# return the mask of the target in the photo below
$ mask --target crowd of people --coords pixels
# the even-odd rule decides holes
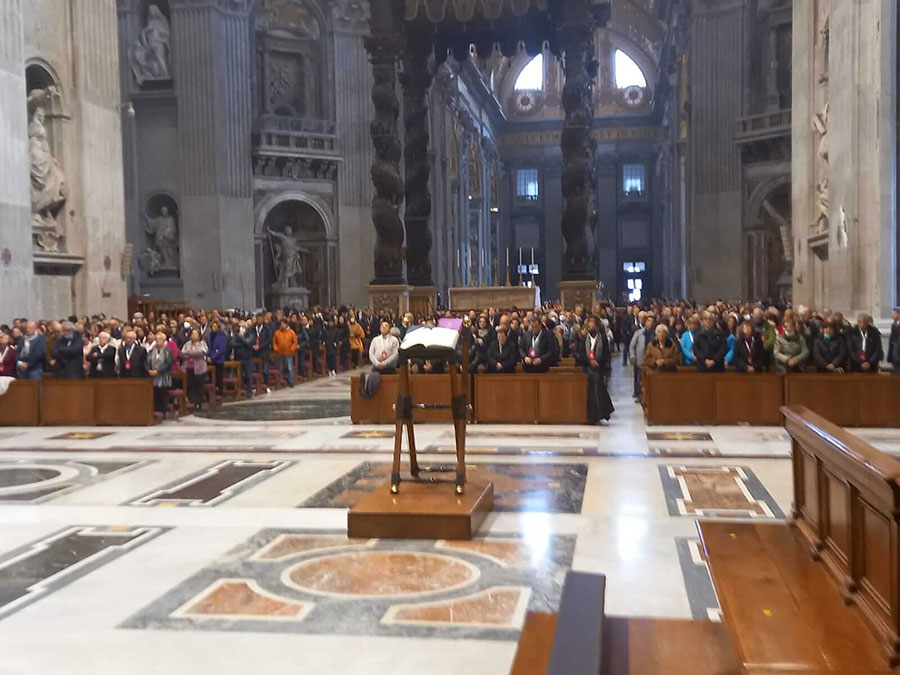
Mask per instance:
[[[680,365],[693,366],[700,372],[721,372],[729,367],[739,373],[817,371],[822,373],[900,371],[900,310],[895,309],[887,353],[882,346],[882,336],[868,315],[860,314],[854,326],[839,312],[750,303],[719,302],[705,307],[689,301],[657,301],[620,307],[609,303],[565,309],[556,304],[528,310],[467,312],[472,335],[468,357],[472,373],[514,373],[518,367],[529,373],[545,372],[570,356],[589,376],[589,421],[608,420],[613,408],[606,388],[614,353],[621,351],[624,364],[633,363],[635,399],[639,401],[642,371],[672,371]],[[291,388],[299,377],[335,376],[338,371],[358,367],[367,359],[380,374],[396,371],[400,341],[415,325],[433,325],[454,313],[412,314],[342,306],[338,308],[315,307],[305,311],[192,311],[135,313],[128,321],[102,315],[71,317],[63,321],[38,321],[21,318],[0,326],[0,376],[37,379],[50,372],[54,378],[153,377],[156,410],[163,411],[174,373],[186,373],[187,397],[194,406],[201,407],[210,365],[215,367],[216,385],[221,391],[225,361],[239,361],[247,395],[253,397],[252,377],[258,360],[265,388],[270,387],[270,365],[277,363]],[[441,373],[448,365],[440,361],[412,361],[412,372]]]

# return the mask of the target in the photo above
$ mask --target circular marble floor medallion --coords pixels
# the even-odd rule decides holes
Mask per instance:
[[[364,551],[329,555],[301,562],[285,570],[281,580],[286,585],[306,593],[350,598],[369,597],[393,597],[439,593],[454,590],[473,583],[480,575],[480,570],[470,563],[450,556],[429,553],[398,551]]]
[[[51,466],[34,463],[18,463],[16,464],[0,465],[0,496],[28,492],[38,488],[42,489],[57,486],[72,480],[79,475],[78,469],[68,466]]]

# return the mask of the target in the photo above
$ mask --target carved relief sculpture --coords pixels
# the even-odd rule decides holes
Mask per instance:
[[[816,196],[816,208],[813,226],[815,233],[826,233],[829,228],[829,168],[828,145],[828,104],[826,103],[821,112],[814,115],[812,122],[813,130],[819,137],[817,145],[816,158],[816,175],[817,181],[815,186]]]
[[[68,190],[64,173],[51,150],[47,128],[45,124],[45,105],[50,96],[58,94],[54,86],[41,90],[34,90],[28,94],[27,103],[30,114],[28,130],[28,141],[30,168],[32,225],[43,230],[38,236],[38,243],[44,250],[55,251],[63,235],[57,231],[57,218],[66,203]]]
[[[175,218],[169,211],[168,207],[162,206],[158,215],[154,217],[145,217],[145,231],[150,241],[145,253],[145,266],[151,277],[162,271],[171,272],[178,272],[180,268],[178,230]]]
[[[150,4],[148,11],[147,24],[141,31],[129,54],[131,68],[137,83],[140,87],[148,80],[171,80],[170,57],[170,28],[168,20],[157,5]]]

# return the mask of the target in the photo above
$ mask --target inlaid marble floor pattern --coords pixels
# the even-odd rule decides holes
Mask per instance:
[[[570,568],[607,574],[607,610],[614,614],[718,620],[718,603],[696,543],[697,518],[781,519],[790,510],[791,494],[790,443],[783,429],[751,427],[647,427],[629,396],[631,371],[616,364],[611,390],[617,410],[610,424],[604,427],[471,425],[468,430],[471,462],[490,472],[496,487],[496,507],[474,542],[348,540],[346,534],[346,509],[383,481],[393,444],[393,426],[353,426],[345,416],[349,383],[312,383],[230,408],[217,419],[186,418],[151,428],[4,428],[0,436],[0,673],[171,674],[272,672],[351,675],[376,673],[507,674],[525,611],[555,611],[565,571]],[[450,425],[421,425],[416,435],[426,464],[447,464],[454,443]],[[887,451],[900,452],[900,429],[858,430],[858,434]],[[299,407],[339,416],[305,421],[289,412]]]

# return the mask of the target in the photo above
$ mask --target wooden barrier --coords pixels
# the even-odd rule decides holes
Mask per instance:
[[[94,380],[95,409],[95,419],[94,424],[104,426],[143,426],[155,424],[153,412],[153,388],[151,379],[120,379]]]
[[[153,412],[153,388],[151,379],[44,379],[40,393],[40,424],[48,426],[60,425],[83,426],[117,426],[150,425],[155,423]]]
[[[785,404],[789,406],[801,405],[839,426],[896,426],[900,421],[900,377],[887,374],[790,374],[785,379]]]
[[[39,412],[40,408],[39,391],[39,382],[35,380],[16,380],[11,383],[7,391],[0,399],[0,426],[35,426],[39,424]]]
[[[587,420],[587,384],[585,374],[577,373],[511,374],[478,374],[471,378],[474,382],[474,420],[481,423],[515,423],[540,424],[563,423],[585,424]],[[398,375],[382,375],[380,387],[373,398],[366,399],[359,395],[359,376],[351,377],[351,418],[354,423],[386,424],[395,422],[393,406],[396,402],[398,387]],[[428,375],[419,374],[410,376],[414,403],[435,402],[450,402],[449,379],[444,375]],[[446,410],[415,410],[415,421],[438,422],[450,421],[450,413]]]
[[[900,521],[900,462],[873,447],[803,406],[785,406],[783,410],[786,428],[792,439],[792,457],[794,481],[794,517],[798,530],[842,587],[843,594],[857,605],[895,663],[900,660],[900,539],[897,532]]]
[[[359,376],[351,377],[351,419],[353,423],[387,424],[396,422],[396,415],[393,407],[396,403],[399,385],[399,375],[383,375],[378,390],[371,399],[363,398],[359,393]],[[417,374],[410,376],[410,387],[414,404],[423,403],[450,403],[451,397],[449,379],[446,375]],[[452,422],[450,409],[414,409],[414,418],[415,422]]]
[[[647,419],[650,424],[731,424],[744,423],[770,425],[780,424],[781,419],[779,408],[783,403],[782,376],[771,374],[698,373],[694,372],[644,373],[644,398]]]
[[[671,373],[644,373],[643,394],[647,421],[652,424],[731,424],[744,423],[766,425],[781,424],[780,406],[785,405],[802,405],[841,426],[895,426],[900,418],[900,377],[884,374],[835,374],[801,373],[784,376],[772,373],[743,374],[739,373],[701,373],[681,370]]]

